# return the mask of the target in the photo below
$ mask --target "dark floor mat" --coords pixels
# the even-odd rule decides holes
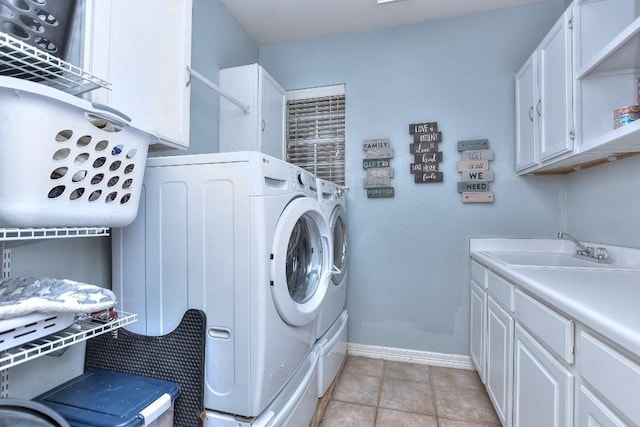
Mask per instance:
[[[174,427],[187,427],[202,426],[202,421],[200,417],[203,412],[205,338],[206,317],[203,311],[191,309],[186,312],[177,328],[169,334],[158,336],[145,336],[122,329],[117,330],[117,334],[104,334],[87,341],[85,364],[85,371],[93,369],[103,369],[152,377],[175,382],[180,385],[181,392],[174,405]]]

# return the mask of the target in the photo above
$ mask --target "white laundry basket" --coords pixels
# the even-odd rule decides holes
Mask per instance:
[[[157,142],[157,137],[131,125],[129,118],[114,110],[92,104],[85,100],[41,84],[0,75],[0,227],[126,226],[134,220],[137,212],[149,143]]]

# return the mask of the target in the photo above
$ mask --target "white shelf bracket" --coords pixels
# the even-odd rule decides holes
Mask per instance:
[[[187,71],[189,74],[189,79],[186,85],[189,86],[191,82],[191,78],[194,77],[203,83],[207,86],[215,91],[221,96],[228,100],[241,109],[242,109],[245,114],[250,114],[251,110],[250,106],[244,104],[229,94],[220,89],[218,86],[193,69],[187,66]]]
[[[4,246],[4,242],[2,242],[2,274],[1,279],[5,279],[11,277],[11,249],[5,249]]]

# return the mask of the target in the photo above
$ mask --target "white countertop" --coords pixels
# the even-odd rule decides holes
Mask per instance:
[[[512,266],[503,263],[488,255],[493,251],[513,251],[526,252],[563,251],[567,249],[567,242],[555,239],[470,239],[470,254],[472,258],[519,285],[522,289],[538,297],[576,320],[620,345],[640,357],[640,270],[600,270],[542,267],[537,268]],[[640,250],[607,246],[614,260],[623,258],[629,259],[637,255],[640,260]],[[569,250],[573,250],[573,245],[569,244]]]

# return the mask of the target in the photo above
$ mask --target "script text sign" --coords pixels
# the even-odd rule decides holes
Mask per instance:
[[[409,124],[409,133],[412,135],[419,133],[429,133],[437,131],[437,122],[425,122],[419,123]]]
[[[489,160],[462,160],[457,163],[457,168],[458,172],[471,171],[485,171],[489,169]]]
[[[439,171],[439,164],[437,163],[411,163],[410,166],[410,173],[413,174],[419,174],[427,172],[435,172]]]
[[[427,173],[414,174],[414,179],[415,183],[438,183],[443,182],[443,172],[425,172]]]

